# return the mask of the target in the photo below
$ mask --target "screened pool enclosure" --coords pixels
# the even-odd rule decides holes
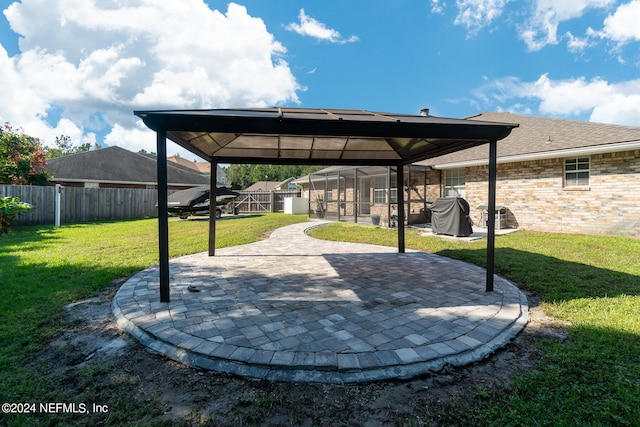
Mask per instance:
[[[327,168],[295,181],[303,190],[303,197],[309,199],[309,213],[311,217],[323,218],[337,221],[370,222],[372,218],[378,217],[382,225],[394,226],[399,220],[399,200],[404,200],[405,224],[421,224],[429,222],[429,206],[438,195],[430,194],[428,189],[430,168],[417,165],[410,165],[404,168],[403,185],[404,197],[398,198],[398,183],[397,168],[392,166],[339,166]]]

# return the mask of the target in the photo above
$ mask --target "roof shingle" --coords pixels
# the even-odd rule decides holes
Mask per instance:
[[[519,127],[514,129],[507,137],[498,142],[497,149],[498,159],[507,157],[559,152],[566,150],[586,150],[596,147],[611,147],[614,151],[616,146],[623,143],[640,142],[640,128],[636,127],[540,117],[515,114],[503,112],[486,112],[466,118],[470,120],[519,123]],[[464,150],[430,159],[419,163],[426,165],[443,165],[461,162],[488,160],[488,146],[484,145]]]
[[[48,160],[47,170],[53,175],[53,179],[57,181],[87,181],[110,182],[157,183],[157,164],[155,155],[135,153],[116,146],[69,155]],[[167,167],[168,180],[170,184],[204,185],[209,183],[210,178],[206,174],[200,173],[179,164],[168,162]]]

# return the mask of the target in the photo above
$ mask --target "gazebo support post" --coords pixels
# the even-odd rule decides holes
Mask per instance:
[[[387,218],[388,220],[387,227],[391,227],[391,216],[392,212],[391,205],[391,168],[389,165],[387,168],[386,190],[387,210]],[[374,204],[375,202],[375,189],[374,191]],[[374,184],[374,189],[375,187],[375,182]]]
[[[337,221],[339,222],[341,219],[341,211],[340,213],[341,203],[341,176],[340,171],[338,171],[337,178]]]
[[[216,215],[217,207],[216,203],[217,191],[217,168],[218,164],[217,159],[213,158],[211,160],[210,185],[210,195],[209,199],[210,203],[209,214],[210,217],[209,222],[209,243],[208,252],[209,256],[215,256],[216,234]]]
[[[404,219],[405,215],[404,194],[404,176],[403,165],[401,162],[397,167],[397,196],[398,218],[397,222],[398,232],[398,253],[405,253],[405,228]]]
[[[495,245],[495,217],[496,195],[497,165],[497,141],[494,140],[490,142],[489,153],[489,169],[488,192],[488,216],[487,251],[486,286],[486,291],[489,292],[493,291],[494,285],[494,267]]]
[[[409,218],[411,214],[411,184],[412,180],[411,169],[411,164],[408,165],[407,180],[406,186],[407,188],[406,192],[407,198],[406,203],[407,221],[407,225],[409,225]],[[403,192],[404,190],[404,185],[403,187]]]
[[[308,186],[309,192],[308,197],[308,217],[310,220],[311,216],[312,196],[311,178],[312,174],[310,173],[309,172],[308,179]]]
[[[358,185],[358,170],[357,166],[354,170],[353,194],[354,204],[353,203],[354,218],[354,223],[358,223],[358,200],[359,196]]]
[[[323,202],[323,218],[327,217],[329,203],[328,205],[328,175],[329,174],[325,173],[325,180]]]
[[[160,302],[170,302],[169,281],[169,259],[168,226],[168,188],[166,148],[166,130],[157,130],[157,165],[158,195],[158,214],[159,236],[159,272],[160,294]]]

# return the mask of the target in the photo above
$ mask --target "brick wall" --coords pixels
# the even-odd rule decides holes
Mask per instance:
[[[563,188],[563,159],[551,159],[502,164],[498,165],[496,205],[506,205],[509,225],[524,229],[548,232],[561,232],[616,235],[640,237],[640,150],[590,155],[590,186],[582,188]],[[476,207],[488,204],[487,195],[488,166],[468,167],[466,173],[465,197],[471,206],[471,214],[474,224],[479,224],[480,212]]]

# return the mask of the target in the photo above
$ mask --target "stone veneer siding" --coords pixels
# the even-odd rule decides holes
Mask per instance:
[[[590,155],[590,183],[589,187],[563,188],[563,158],[499,164],[498,169],[496,204],[505,206],[508,210],[508,226],[537,231],[616,235],[640,237],[640,150]],[[471,214],[474,224],[479,224],[481,211],[477,210],[478,205],[487,205],[487,188],[488,166],[466,168],[466,199],[471,207]]]

